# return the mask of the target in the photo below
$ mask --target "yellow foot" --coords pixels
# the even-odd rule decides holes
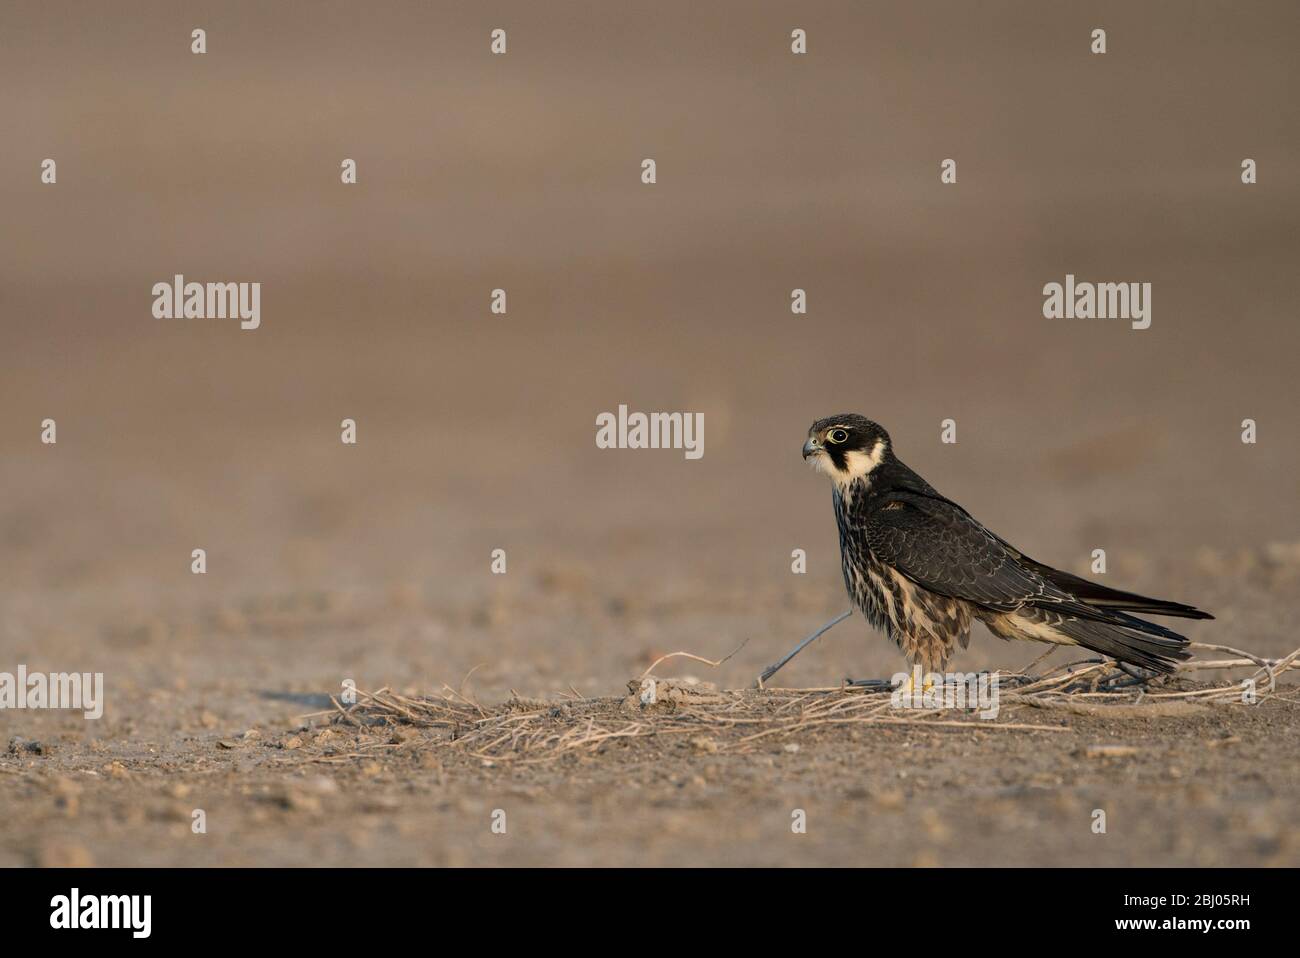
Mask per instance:
[[[907,675],[907,677],[899,689],[900,694],[904,696],[911,696],[916,688],[915,683],[916,672],[915,670]],[[925,676],[922,685],[922,692],[927,692],[933,689],[935,685],[932,673]]]

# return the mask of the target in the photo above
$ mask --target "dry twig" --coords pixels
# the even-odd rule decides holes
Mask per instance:
[[[1195,683],[1186,674],[1243,668],[1253,670],[1257,698],[1295,706],[1294,685],[1279,695],[1278,677],[1300,667],[1300,649],[1281,659],[1269,659],[1228,647],[1197,644],[1192,647],[1235,657],[1180,662],[1176,674],[1157,678],[1138,688],[1128,687],[1132,678],[1108,661],[1096,659],[1066,663],[1038,676],[998,671],[1000,715],[994,720],[982,720],[973,709],[896,708],[888,691],[843,687],[726,690],[680,685],[670,680],[649,678],[655,666],[679,656],[716,667],[734,655],[715,661],[683,651],[662,656],[637,680],[630,683],[627,697],[583,698],[570,686],[567,695],[551,703],[514,698],[487,708],[446,685],[439,696],[407,697],[386,688],[359,693],[359,703],[347,709],[331,698],[333,708],[313,715],[360,729],[358,738],[383,736],[385,748],[403,748],[389,740],[396,725],[427,730],[415,740],[418,746],[444,749],[491,763],[506,761],[534,763],[590,754],[632,739],[664,748],[692,747],[713,752],[745,752],[784,739],[844,727],[871,728],[906,727],[1038,734],[1072,731],[1068,716],[1159,719],[1192,713],[1207,707],[1243,703],[1243,682]],[[1029,707],[1060,715],[1065,724],[1036,724],[1006,720],[1017,707]],[[341,761],[366,752],[338,753],[320,752],[308,761]],[[638,694],[647,680],[656,682],[656,695],[649,705]],[[351,747],[365,749],[371,746],[359,741]]]

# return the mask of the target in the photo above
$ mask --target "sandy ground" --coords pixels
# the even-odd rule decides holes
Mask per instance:
[[[735,754],[630,742],[552,765],[484,764],[415,739],[375,757],[325,762],[284,744],[344,681],[421,693],[449,685],[481,700],[617,695],[659,655],[681,649],[728,663],[661,668],[735,689],[845,605],[827,487],[798,457],[810,421],[854,409],[886,424],[903,459],[998,532],[1039,559],[1086,574],[1093,549],[1107,550],[1106,582],[1212,609],[1216,621],[1188,624],[1188,636],[1279,657],[1300,645],[1300,415],[1294,370],[1300,150],[1293,5],[1143,4],[1076,13],[1035,5],[813,5],[799,15],[813,43],[804,61],[787,53],[792,13],[780,4],[501,7],[511,53],[486,55],[487,23],[451,7],[323,5],[311,18],[254,5],[145,7],[119,17],[93,5],[8,6],[0,15],[0,209],[0,462],[0,669],[104,672],[105,716],[0,711],[0,864],[1298,864],[1296,707],[1279,701],[1151,722],[1051,717],[1065,731],[841,729]],[[172,275],[263,283],[262,328],[153,320],[149,288]],[[1043,319],[1041,288],[1065,276],[1153,282],[1153,327]],[[616,407],[704,412],[706,455],[597,450],[594,419]],[[825,636],[779,676],[793,688],[897,671],[896,652],[855,618]],[[1020,667],[1039,651],[1001,643],[980,628],[956,668]],[[1110,30],[1111,53],[1092,58],[1085,39],[1097,16]],[[1138,745],[1130,758],[1088,759],[1089,744]],[[189,31],[202,20],[211,38],[204,58],[188,53]],[[937,164],[958,157],[959,184],[941,188]],[[357,187],[337,183],[343,156],[359,159]],[[1239,184],[1241,157],[1259,160],[1260,183]],[[790,315],[791,288],[809,290],[809,314]],[[637,181],[642,157],[659,160],[655,187]],[[43,157],[59,159],[57,186],[38,182]],[[509,314],[487,312],[494,287],[508,288]],[[339,443],[343,417],[358,420],[357,445]],[[807,835],[791,835],[791,809],[808,811]],[[44,418],[58,420],[57,445],[39,443]],[[1257,444],[1239,442],[1243,418],[1259,422]],[[208,573],[190,574],[193,548],[207,549]],[[1092,809],[1108,810],[1108,834],[1091,833]],[[939,443],[943,419],[957,419],[958,443]],[[791,550],[807,551],[807,574],[791,574]],[[506,836],[490,831],[495,808],[508,812]],[[508,554],[506,575],[489,572],[495,548]],[[207,812],[207,834],[190,832],[193,809]]]
[[[0,787],[7,809],[0,858],[5,864],[868,864],[1296,864],[1300,859],[1294,758],[1300,737],[1294,701],[1203,709],[1187,717],[1106,719],[1005,709],[996,723],[1046,724],[1060,731],[987,730],[973,717],[965,728],[814,730],[757,744],[736,755],[725,749],[745,728],[718,739],[720,751],[691,739],[621,742],[553,762],[489,762],[447,749],[434,734],[404,732],[387,747],[348,727],[322,728],[297,716],[330,706],[324,695],[339,674],[355,674],[362,686],[407,679],[406,693],[434,692],[441,677],[460,682],[447,666],[451,646],[471,645],[483,663],[463,689],[484,701],[501,700],[510,686],[562,700],[568,678],[583,694],[621,694],[612,676],[638,675],[658,646],[626,642],[627,652],[588,655],[582,642],[661,629],[666,640],[686,629],[691,604],[611,611],[596,600],[540,590],[528,599],[451,614],[398,597],[372,603],[314,595],[265,596],[243,610],[213,609],[189,624],[151,620],[103,635],[115,655],[107,717],[97,722],[50,712],[5,719],[11,752],[0,757]],[[837,679],[849,663],[884,662],[880,640],[861,637],[850,624],[789,668],[789,681]],[[548,648],[516,646],[515,616],[540,618],[570,637]],[[799,623],[803,602],[786,595],[763,605],[769,623]],[[736,622],[754,613],[751,600],[738,598],[729,616],[722,601],[713,615]],[[750,677],[734,658],[720,669],[722,684],[737,686]],[[1096,757],[1096,745],[1132,745],[1132,754]],[[807,834],[789,831],[795,808],[807,813]],[[983,635],[981,662],[1007,647]],[[190,831],[195,808],[206,813],[207,834]],[[1090,830],[1096,808],[1107,813],[1106,835]],[[496,809],[507,813],[506,836],[491,831]],[[757,637],[737,656],[757,666]],[[657,674],[681,674],[666,663]]]

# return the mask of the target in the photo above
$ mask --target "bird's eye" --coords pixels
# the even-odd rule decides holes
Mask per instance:
[[[848,438],[848,432],[843,429],[837,428],[832,430],[827,434],[827,438],[832,442],[837,444],[844,443]]]

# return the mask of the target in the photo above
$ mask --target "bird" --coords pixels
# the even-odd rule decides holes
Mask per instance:
[[[1172,674],[1178,661],[1190,658],[1187,638],[1138,614],[1209,620],[1214,616],[1193,606],[1113,589],[1036,561],[981,524],[966,509],[942,495],[896,456],[890,436],[878,423],[857,414],[842,414],[814,421],[803,447],[803,459],[831,479],[844,582],[852,602],[872,626],[891,638],[929,688],[935,675],[944,673],[955,646],[968,647],[972,620],[979,620],[998,638],[1080,647],[1155,674]]]

